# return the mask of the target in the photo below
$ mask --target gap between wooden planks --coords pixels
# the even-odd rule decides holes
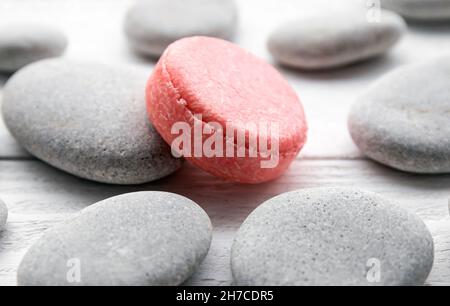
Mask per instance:
[[[83,208],[100,200],[123,193],[146,190],[157,190],[174,192],[188,197],[200,204],[211,217],[215,229],[213,243],[210,253],[198,271],[186,284],[193,285],[228,285],[232,283],[229,265],[229,252],[236,231],[251,211],[264,201],[281,193],[302,188],[319,187],[355,187],[379,193],[395,200],[404,208],[421,216],[430,229],[435,240],[436,250],[435,265],[427,283],[433,285],[450,284],[450,221],[448,207],[448,199],[450,195],[450,175],[434,176],[422,176],[403,173],[382,166],[366,160],[296,160],[286,175],[274,182],[252,186],[229,183],[213,177],[187,164],[177,173],[165,179],[149,184],[138,186],[113,186],[95,183],[73,177],[36,160],[0,161],[0,194],[9,207],[10,216],[6,231],[0,234],[0,285],[15,285],[15,275],[17,267],[25,251],[45,230],[65,220]]]

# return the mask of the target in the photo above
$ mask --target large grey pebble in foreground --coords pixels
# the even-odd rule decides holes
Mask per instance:
[[[348,120],[349,130],[354,141],[364,154],[381,163],[397,169],[409,172],[429,174],[450,173],[450,58],[447,57],[420,64],[400,68],[383,77],[372,86],[355,104],[352,108]]]
[[[422,21],[443,21],[450,20],[450,0],[382,0],[381,3],[384,8],[392,10],[397,12],[402,15],[406,18],[413,20]]]
[[[169,175],[180,167],[181,161],[172,157],[170,148],[162,139],[148,120],[145,104],[145,86],[148,75],[139,70],[126,67],[115,68],[90,63],[61,60],[46,60],[29,66],[18,72],[8,81],[4,89],[3,106],[4,121],[12,134],[24,148],[37,157],[58,168],[83,178],[105,183],[118,184],[138,184],[152,181]]]
[[[417,217],[399,208],[389,201],[375,194],[352,189],[317,188],[283,194],[264,203],[251,214],[239,230],[232,249],[232,271],[236,285],[252,286],[293,285],[362,285],[420,285],[424,283],[432,267],[434,256],[433,240],[424,223]]]
[[[164,51],[168,45],[181,38],[193,36],[207,36],[216,37],[228,40],[232,38],[236,30],[238,17],[237,8],[234,0],[148,0],[138,2],[135,6],[131,8],[126,16],[125,23],[125,31],[132,48],[139,54],[155,57],[159,57]]]
[[[4,202],[0,199],[0,232],[3,229],[6,224],[8,215],[8,211],[6,206]]]
[[[304,70],[319,70],[337,68],[379,56],[387,52],[399,41],[406,29],[405,23],[401,17],[391,12],[383,11],[380,15],[380,21],[368,21],[367,13],[355,12],[308,18],[287,23],[275,30],[269,38],[268,45],[269,50],[275,59],[281,64],[287,66]]]
[[[62,285],[85,285],[90,286],[105,285],[109,286],[118,285],[144,286],[149,285],[178,285],[184,282],[196,269],[208,252],[212,235],[212,228],[209,217],[199,206],[187,198],[174,194],[159,192],[142,192],[122,195],[102,201],[84,210],[75,217],[61,225],[47,231],[42,238],[35,243],[26,254],[18,270],[18,285]]]
[[[51,27],[38,25],[14,25],[0,25],[0,72],[12,73],[29,64],[43,59],[57,57],[61,56],[66,50],[68,43],[66,36],[58,30]]]

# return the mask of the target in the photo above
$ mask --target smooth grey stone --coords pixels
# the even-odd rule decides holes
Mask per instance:
[[[184,282],[197,268],[208,252],[212,236],[212,227],[209,217],[199,206],[189,199],[175,194],[160,192],[138,192],[119,196],[105,200],[85,209],[75,217],[61,225],[49,230],[28,251],[22,261],[18,270],[18,284],[22,286],[52,285],[117,286],[178,285]]]
[[[445,57],[425,63],[402,67],[381,78],[363,95],[358,100],[351,110],[348,121],[350,134],[357,145],[365,155],[385,165],[407,172],[429,174],[450,173],[450,57]]]
[[[172,156],[170,148],[163,140],[149,122],[145,104],[145,88],[148,74],[137,69],[126,67],[111,67],[90,63],[53,59],[33,64],[16,73],[7,83],[4,89],[3,104],[3,115],[5,123],[12,134],[23,147],[40,159],[60,169],[83,178],[105,183],[118,184],[139,184],[153,181],[171,174],[180,167],[182,161]]]
[[[408,19],[420,21],[443,21],[450,20],[450,0],[381,0],[381,3],[384,8],[392,10],[397,12],[403,16]]]
[[[8,211],[6,206],[4,202],[0,199],[0,231],[3,230],[3,229],[6,224],[8,216]]]
[[[239,230],[232,249],[232,271],[236,285],[252,286],[311,285],[359,285],[363,286],[376,285],[420,285],[424,283],[433,265],[434,255],[433,239],[421,219],[398,207],[390,201],[375,194],[354,189],[336,188],[319,188],[296,191],[284,194],[265,202],[250,215]]]
[[[170,44],[179,39],[192,36],[210,36],[230,40],[233,36],[237,26],[238,16],[238,12],[236,4],[234,0],[147,0],[140,1],[128,11],[125,21],[125,31],[132,48],[139,54],[155,57],[159,57]]]
[[[68,41],[65,35],[57,29],[47,26],[27,24],[22,25],[16,24],[11,25],[4,25],[0,27],[0,72],[4,72],[9,73],[14,72],[29,64],[44,59],[62,56],[68,46]]]
[[[275,30],[270,36],[268,42],[269,51],[280,64],[303,70],[319,70],[337,68],[366,60],[385,54],[398,42],[405,32],[406,25],[403,19],[396,14],[385,11],[381,12],[379,22],[370,21],[365,13],[355,12],[341,14],[313,17],[287,23]]]

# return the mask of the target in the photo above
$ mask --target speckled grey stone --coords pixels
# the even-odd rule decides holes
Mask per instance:
[[[50,285],[86,285],[90,286],[105,285],[109,286],[118,285],[142,286],[147,285],[178,285],[184,282],[196,269],[208,252],[212,235],[212,227],[209,217],[199,206],[187,198],[174,194],[159,192],[138,192],[119,196],[105,200],[85,209],[74,218],[46,232],[43,237],[32,246],[23,259],[18,270],[18,284],[23,286]]]
[[[234,0],[146,0],[139,2],[129,10],[125,20],[125,31],[132,48],[139,54],[155,57],[159,57],[164,51],[168,45],[177,40],[185,37],[196,36],[207,36],[216,37],[228,40],[232,38],[236,30],[238,17],[237,8]]]
[[[443,21],[450,20],[450,0],[381,0],[381,3],[384,8],[392,10],[397,12],[402,15],[406,18],[413,20],[422,21]]]
[[[4,202],[0,199],[0,231],[3,230],[3,229],[6,224],[8,215],[8,211],[6,206]]]
[[[264,203],[251,214],[239,230],[232,249],[232,271],[236,285],[255,285],[259,286],[276,285],[359,285],[363,286],[376,285],[420,285],[424,283],[432,267],[434,256],[434,250],[432,237],[421,219],[398,207],[388,200],[375,194],[352,189],[334,188],[317,188],[297,191],[281,195]]]
[[[9,73],[14,72],[23,67],[29,64],[43,59],[57,57],[61,56],[65,51],[68,45],[68,41],[65,35],[57,29],[47,26],[27,24],[22,25],[16,24],[0,26],[0,72],[5,72]]]
[[[52,59],[33,64],[16,73],[7,83],[4,89],[2,113],[6,124],[12,134],[24,148],[37,157],[58,168],[83,178],[105,183],[118,184],[138,184],[152,181],[169,175],[180,167],[181,161],[172,157],[170,148],[162,139],[148,120],[145,103],[145,85],[149,73],[128,67],[111,67],[90,63]]]
[[[372,86],[356,103],[352,108],[349,117],[348,124],[351,135],[357,145],[365,155],[379,162],[394,168],[408,172],[429,174],[450,173],[450,57],[446,57],[420,64],[400,68],[383,77]]]
[[[287,23],[275,30],[269,37],[268,46],[270,52],[279,63],[287,66],[304,70],[319,70],[337,68],[379,56],[390,50],[400,39],[405,31],[406,25],[402,18],[396,14],[385,11],[381,12],[379,22],[369,21],[366,12],[353,11],[350,12],[325,16],[312,17]]]

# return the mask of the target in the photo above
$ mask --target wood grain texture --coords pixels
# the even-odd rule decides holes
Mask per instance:
[[[125,187],[104,185],[82,180],[54,169],[38,161],[0,161],[0,193],[10,209],[10,217],[6,231],[1,234],[0,243],[0,284],[14,285],[14,274],[21,257],[28,247],[41,235],[44,230],[61,222],[79,210],[100,200],[123,193],[147,190],[169,191],[183,195],[199,203],[207,212],[211,218],[214,226],[214,241],[209,255],[199,270],[187,284],[192,285],[224,285],[231,284],[231,275],[229,265],[229,252],[236,231],[251,211],[264,201],[281,193],[303,188],[320,187],[355,187],[379,193],[395,200],[403,207],[421,216],[433,234],[436,246],[436,262],[428,284],[450,284],[450,221],[448,207],[448,200],[450,196],[450,175],[438,176],[418,176],[395,171],[365,160],[297,160],[285,176],[274,182],[256,186],[239,185],[222,181],[207,174],[187,164],[178,172],[170,177],[152,184]]]
[[[16,270],[25,251],[47,229],[65,220],[83,208],[100,200],[124,193],[145,190],[158,190],[174,192],[188,197],[199,203],[211,217],[215,228],[213,243],[209,254],[197,273],[188,281],[187,285],[227,285],[232,283],[229,262],[230,249],[236,231],[251,211],[264,201],[283,192],[312,187],[356,187],[375,192],[398,201],[400,205],[423,218],[433,234],[436,247],[435,265],[427,283],[434,285],[450,284],[450,222],[448,202],[450,195],[450,175],[434,176],[411,175],[393,170],[364,159],[349,137],[346,124],[348,110],[356,98],[376,79],[396,67],[450,53],[449,25],[418,26],[413,24],[404,40],[388,56],[362,64],[326,73],[305,73],[278,67],[297,91],[305,107],[310,127],[308,145],[286,175],[274,182],[256,186],[245,186],[224,182],[186,164],[179,172],[170,177],[154,183],[141,186],[127,187],[103,185],[79,179],[59,171],[33,158],[14,141],[0,118],[0,197],[8,204],[10,215],[6,230],[0,233],[0,285],[16,285]],[[132,54],[128,48],[123,35],[122,23],[125,12],[133,0],[98,0],[94,1],[64,0],[0,0],[0,25],[8,22],[35,21],[55,24],[66,32],[71,41],[66,58],[94,61],[109,64],[127,63],[144,67],[150,74],[154,64]],[[267,36],[278,24],[296,16],[301,17],[319,12],[325,13],[338,12],[366,2],[359,0],[336,1],[324,0],[307,1],[289,0],[238,0],[241,19],[236,43],[270,62],[274,63],[266,49]],[[5,81],[8,76],[0,76],[0,90]]]

